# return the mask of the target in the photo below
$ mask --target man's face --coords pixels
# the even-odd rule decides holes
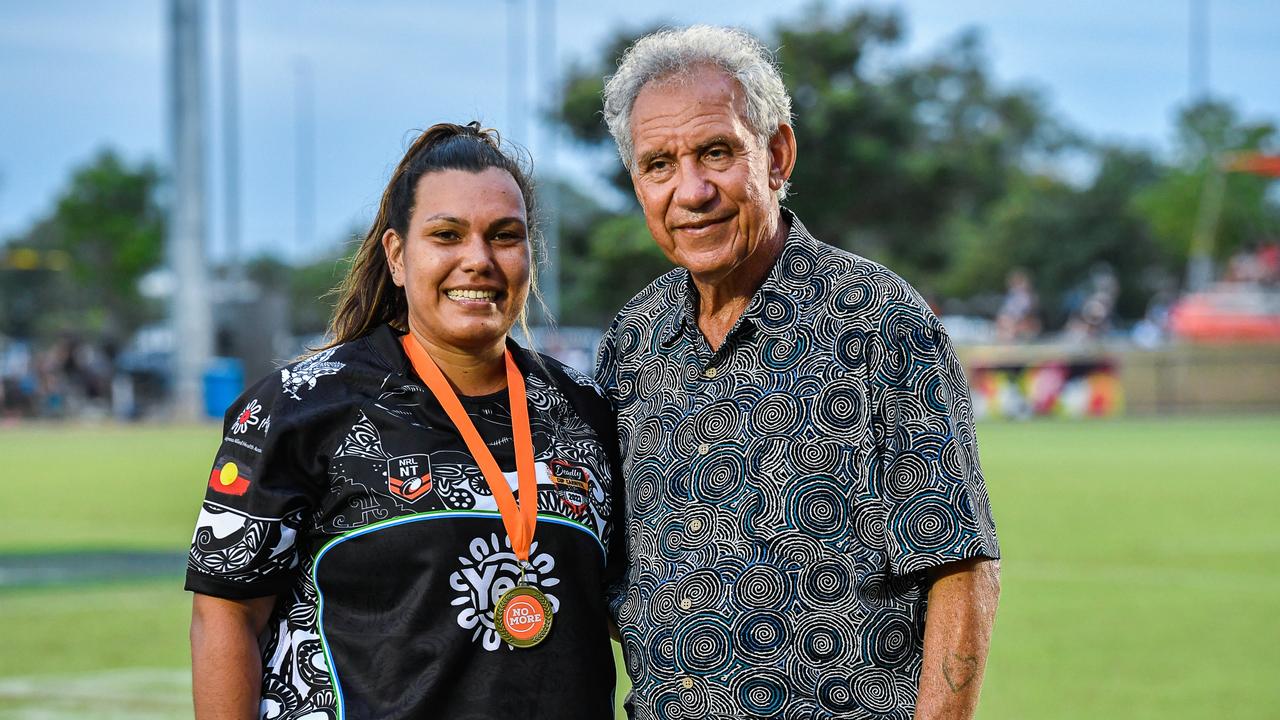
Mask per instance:
[[[781,129],[767,145],[758,141],[743,118],[741,90],[736,81],[720,69],[711,66],[695,69],[689,76],[650,82],[638,94],[630,116],[634,154],[631,176],[651,234],[672,263],[688,268],[698,282],[718,285],[759,248],[769,246],[778,229],[779,209],[775,194],[789,175],[794,154],[794,139],[788,126]]]

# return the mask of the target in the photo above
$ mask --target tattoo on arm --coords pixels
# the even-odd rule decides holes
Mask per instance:
[[[958,693],[966,687],[971,684],[977,673],[978,661],[975,656],[962,656],[953,652],[950,657],[944,657],[941,668],[945,679],[953,693]]]

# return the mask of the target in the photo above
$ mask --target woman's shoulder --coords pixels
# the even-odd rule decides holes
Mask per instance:
[[[298,413],[309,415],[313,410],[347,404],[366,395],[369,389],[384,385],[389,374],[403,374],[391,329],[385,327],[350,341],[313,350],[267,373],[248,387],[237,402],[244,404],[255,402],[262,407],[271,408],[278,421]]]
[[[557,388],[567,395],[581,396],[585,398],[591,398],[607,404],[606,396],[602,388],[590,376],[550,355],[520,347],[513,344],[514,348],[525,357],[521,364],[526,373],[540,369]]]

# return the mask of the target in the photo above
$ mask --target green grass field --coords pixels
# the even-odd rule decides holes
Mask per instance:
[[[1058,718],[1274,718],[1280,705],[1280,620],[1280,417],[992,424],[980,426],[982,453],[1003,546],[1003,592],[980,714],[987,719]],[[0,589],[0,718],[188,718],[186,627],[189,599],[174,578]],[[0,457],[7,472],[0,484],[0,554],[97,549],[177,550],[187,544],[217,437],[215,428],[82,428],[49,426],[0,429]]]

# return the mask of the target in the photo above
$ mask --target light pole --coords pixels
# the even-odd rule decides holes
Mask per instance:
[[[527,70],[527,52],[525,38],[528,31],[527,18],[527,9],[524,0],[507,0],[507,9],[508,97],[507,106],[509,139],[527,146],[528,142],[524,120]]]
[[[202,417],[202,374],[212,349],[212,318],[206,295],[207,282],[205,257],[204,114],[200,3],[196,0],[170,0],[170,70],[169,77],[173,191],[167,245],[170,264],[175,280],[171,311],[174,352],[174,413],[179,420],[194,421]]]
[[[238,46],[236,19],[236,0],[221,0],[221,34],[224,188],[224,222],[225,244],[232,283],[239,283],[241,273],[239,175]]]
[[[545,259],[540,274],[540,283],[547,314],[556,319],[560,311],[560,259],[559,255],[560,225],[557,155],[557,139],[560,90],[556,54],[556,0],[537,0],[537,19],[540,79],[547,105],[541,114],[543,142],[539,148],[540,181],[545,207]]]
[[[1209,45],[1208,41],[1209,25],[1209,0],[1189,0],[1188,92],[1190,102],[1207,99],[1210,93],[1209,82]]]

